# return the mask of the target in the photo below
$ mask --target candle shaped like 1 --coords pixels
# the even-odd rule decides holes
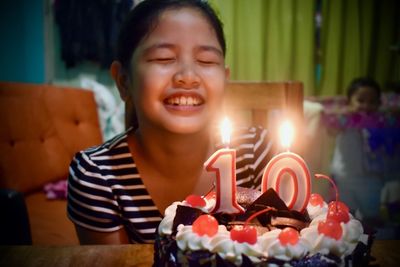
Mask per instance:
[[[304,211],[308,203],[311,189],[311,179],[309,170],[304,160],[297,154],[288,151],[279,154],[272,158],[265,168],[262,179],[262,192],[265,192],[269,188],[273,188],[288,207],[290,209],[296,210],[300,212]],[[290,145],[294,135],[292,126],[288,121],[281,125],[280,134],[282,145],[288,149]]]
[[[244,209],[237,203],[236,196],[236,175],[235,171],[236,163],[236,151],[228,147],[230,141],[231,127],[229,121],[225,118],[221,126],[222,142],[226,147],[216,151],[204,164],[206,171],[214,172],[216,176],[216,204],[211,213],[217,213],[221,212],[231,214],[235,214],[244,212]]]

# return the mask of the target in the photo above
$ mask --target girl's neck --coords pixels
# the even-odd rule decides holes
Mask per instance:
[[[134,136],[136,147],[143,158],[157,170],[162,175],[171,179],[177,179],[190,173],[200,172],[202,168],[203,164],[215,149],[213,136],[209,128],[200,132],[192,134],[188,134],[160,133],[160,131],[152,131],[144,129],[139,129],[134,132]]]

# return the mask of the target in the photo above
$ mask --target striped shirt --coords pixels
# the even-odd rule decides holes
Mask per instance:
[[[69,171],[68,188],[68,205],[67,209],[68,217],[76,224],[91,230],[103,232],[112,232],[125,227],[131,243],[145,243],[154,242],[156,229],[161,221],[162,216],[153,202],[143,183],[128,146],[127,137],[128,130],[103,144],[77,153],[71,163]],[[231,148],[236,148],[236,173],[238,186],[260,189],[261,180],[264,168],[271,157],[271,142],[267,136],[267,131],[259,127],[238,129],[231,139]]]

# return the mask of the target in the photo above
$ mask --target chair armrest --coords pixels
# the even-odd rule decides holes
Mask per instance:
[[[0,245],[31,245],[32,243],[29,220],[28,214],[23,194],[19,192],[12,189],[8,189],[0,188],[0,213],[2,214],[2,218],[0,221]]]

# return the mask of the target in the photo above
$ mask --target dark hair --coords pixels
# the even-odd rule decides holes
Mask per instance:
[[[347,96],[348,100],[350,100],[354,93],[361,87],[368,87],[372,89],[376,92],[378,99],[378,101],[380,101],[381,95],[381,89],[379,85],[374,79],[367,77],[361,77],[354,79],[350,84],[347,89]]]
[[[148,35],[157,25],[159,16],[164,11],[170,9],[177,9],[185,7],[191,7],[200,11],[213,27],[225,56],[226,48],[226,44],[223,29],[223,25],[212,7],[208,4],[206,0],[145,0],[136,5],[127,17],[121,28],[119,35],[117,46],[117,58],[121,63],[124,68],[129,69],[129,63],[133,53],[142,39]]]

